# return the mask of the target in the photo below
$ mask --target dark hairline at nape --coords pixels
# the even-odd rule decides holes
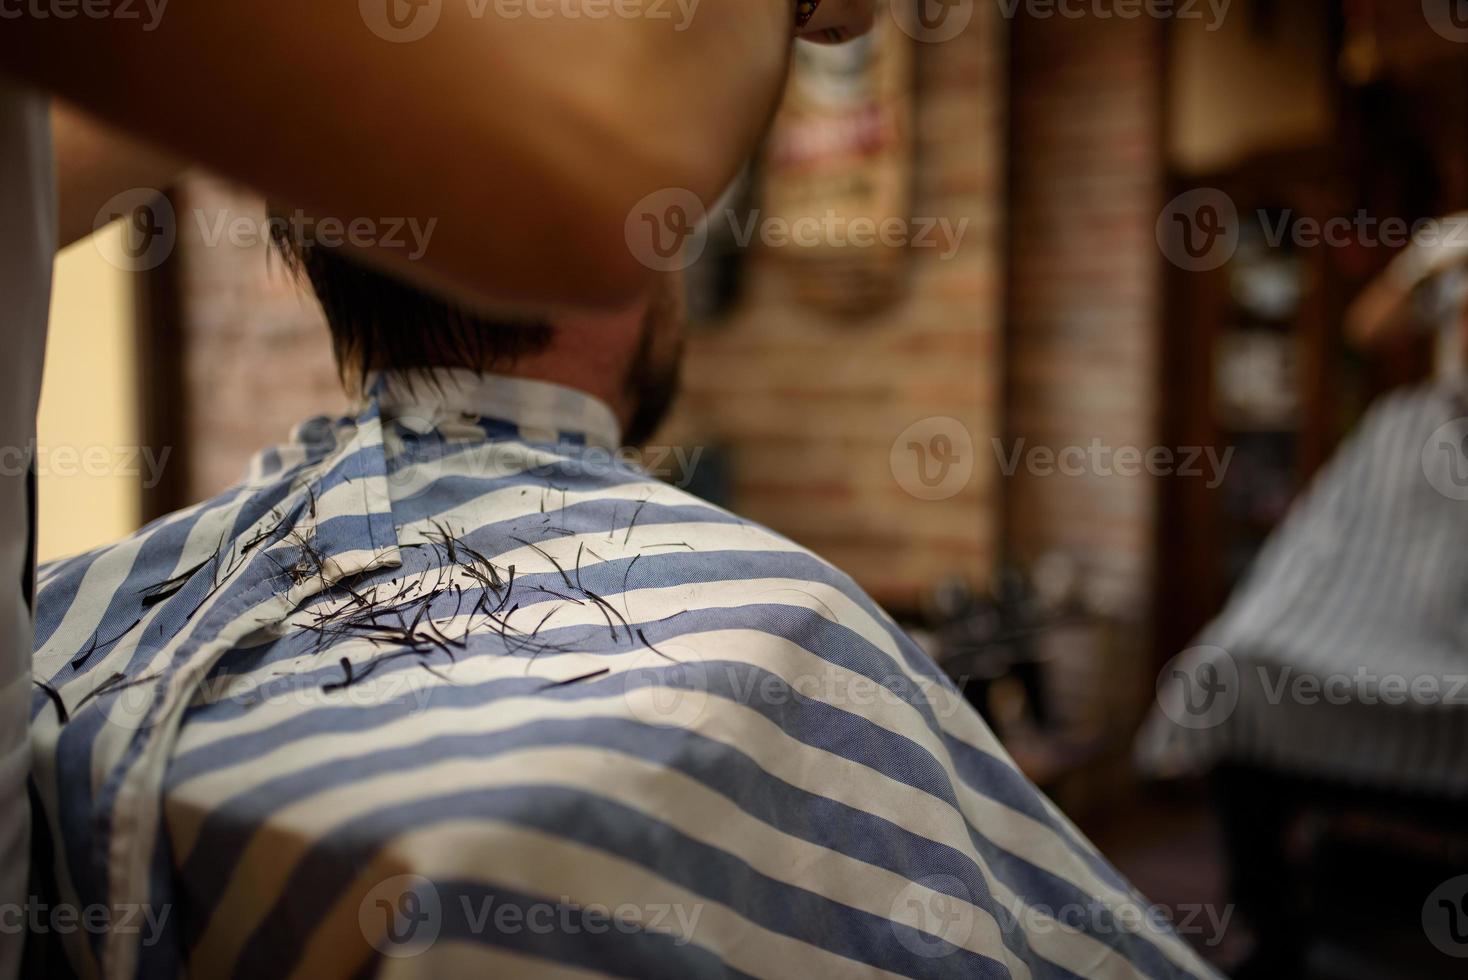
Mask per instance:
[[[531,317],[497,316],[492,318],[472,313],[459,304],[382,271],[353,255],[347,246],[328,247],[305,239],[298,223],[281,221],[273,213],[269,225],[271,241],[291,276],[308,281],[326,319],[340,377],[345,385],[361,389],[370,373],[376,370],[455,367],[486,371],[511,367],[519,358],[548,349],[555,331],[547,320]]]

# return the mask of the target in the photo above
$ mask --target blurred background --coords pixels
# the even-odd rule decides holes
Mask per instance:
[[[1295,500],[1379,396],[1456,373],[1442,321],[1386,333],[1369,348],[1349,342],[1348,310],[1410,240],[1413,223],[1468,209],[1468,3],[1456,0],[895,0],[876,34],[856,46],[799,50],[787,97],[764,150],[694,236],[688,280],[693,315],[683,395],[673,419],[643,458],[656,474],[786,534],[849,572],[925,643],[1005,739],[1018,761],[1212,960],[1232,970],[1268,937],[1235,903],[1239,866],[1252,860],[1300,902],[1287,923],[1296,945],[1255,975],[1342,977],[1454,976],[1468,953],[1468,897],[1431,898],[1468,865],[1453,792],[1381,796],[1354,781],[1278,816],[1268,848],[1242,844],[1207,772],[1159,783],[1137,772],[1133,744],[1169,662],[1222,610]],[[265,245],[263,201],[197,171],[165,195],[60,258],[40,427],[42,560],[97,546],[234,483],[251,455],[308,416],[346,409],[315,302],[289,279]],[[139,216],[168,247],[136,249]],[[1468,761],[1468,721],[1443,750]],[[1262,780],[1229,783],[1228,793],[1275,794]]]

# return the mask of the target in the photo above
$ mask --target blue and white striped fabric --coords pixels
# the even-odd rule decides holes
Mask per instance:
[[[38,608],[35,779],[55,841],[59,900],[129,915],[131,928],[73,939],[69,953],[79,973],[130,976],[748,976],[1192,977],[1213,975],[1016,768],[941,672],[847,577],[792,543],[616,462],[617,425],[600,402],[552,385],[451,373],[380,378],[358,418],[304,424],[289,444],[263,454],[243,486],[157,523],[121,544],[46,568]]]
[[[1468,396],[1454,385],[1426,385],[1392,393],[1379,400],[1276,532],[1223,612],[1163,674],[1157,708],[1137,740],[1141,768],[1159,777],[1200,773],[1223,759],[1377,788],[1468,798],[1468,451]]]

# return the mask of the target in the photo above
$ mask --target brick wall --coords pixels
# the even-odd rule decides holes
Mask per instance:
[[[954,574],[985,581],[1006,545],[1022,562],[1059,547],[1076,553],[1125,607],[1141,610],[1150,580],[1153,491],[1143,480],[1001,477],[992,441],[1025,438],[1029,445],[1150,445],[1157,408],[1157,274],[1152,229],[1161,182],[1158,24],[1149,21],[1001,22],[995,4],[979,3],[972,24],[956,40],[915,46],[915,178],[911,214],[971,221],[956,255],[911,249],[907,297],[881,314],[857,321],[814,314],[796,300],[780,257],[756,251],[748,257],[743,297],[725,321],[697,331],[690,341],[684,397],[662,442],[720,446],[729,452],[733,509],[807,544],[844,568],[893,609],[913,609],[937,581]],[[187,497],[198,500],[237,479],[250,454],[304,417],[344,408],[318,310],[267,256],[265,245],[202,244],[220,216],[260,218],[262,202],[219,181],[195,177],[181,192],[178,284],[183,310]],[[912,425],[931,418],[956,418],[971,442],[972,479],[955,497],[927,502],[908,493],[893,464],[893,442]],[[1006,133],[1011,134],[1012,200],[1006,201]],[[1005,338],[1006,275],[1012,295]]]
[[[1161,262],[1154,234],[1164,185],[1162,24],[1154,19],[1019,19],[1011,31],[1011,242],[1006,452],[1023,439],[1027,447],[1137,447],[1144,450],[1155,443],[1159,408]],[[1005,484],[1009,552],[1022,564],[1057,548],[1076,556],[1105,605],[1130,616],[1145,618],[1152,577],[1156,487],[1147,477],[1035,475],[1022,465]]]
[[[789,263],[770,248],[747,256],[744,292],[732,315],[693,336],[686,369],[685,395],[672,437],[684,443],[711,441],[730,455],[732,509],[787,534],[853,574],[869,591],[895,609],[913,608],[937,581],[955,574],[986,582],[996,554],[998,503],[990,439],[998,433],[1001,390],[1004,33],[993,4],[977,4],[974,21],[957,40],[916,46],[916,171],[912,216],[971,220],[958,252],[945,260],[933,249],[910,249],[907,298],[871,317],[854,320],[815,314],[795,298]],[[958,495],[934,502],[911,496],[894,473],[893,443],[912,424],[939,417],[959,420],[974,444],[974,476]]]
[[[338,382],[324,320],[307,288],[298,287],[256,232],[264,225],[265,207],[263,200],[224,181],[198,174],[185,180],[175,196],[179,241],[176,270],[183,343],[183,455],[188,474],[181,492],[188,501],[207,498],[238,480],[252,455],[266,445],[284,440],[297,422],[322,413],[336,414],[346,407],[346,398]]]

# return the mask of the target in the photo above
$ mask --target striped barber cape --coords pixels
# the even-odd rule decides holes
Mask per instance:
[[[1378,789],[1468,798],[1468,397],[1455,386],[1434,384],[1392,392],[1378,401],[1275,532],[1221,615],[1161,674],[1156,708],[1138,738],[1137,753],[1142,768],[1160,777],[1202,772],[1220,761],[1238,762]]]
[[[307,422],[288,444],[260,455],[243,485],[107,548],[45,568],[38,602],[34,780],[54,842],[55,901],[106,917],[109,927],[66,935],[68,960],[84,976],[758,976],[1193,977],[1213,974],[1017,769],[941,671],[847,577],[791,542],[657,481],[615,457],[618,435],[611,411],[586,395],[543,383],[445,372],[379,377],[357,418]]]

